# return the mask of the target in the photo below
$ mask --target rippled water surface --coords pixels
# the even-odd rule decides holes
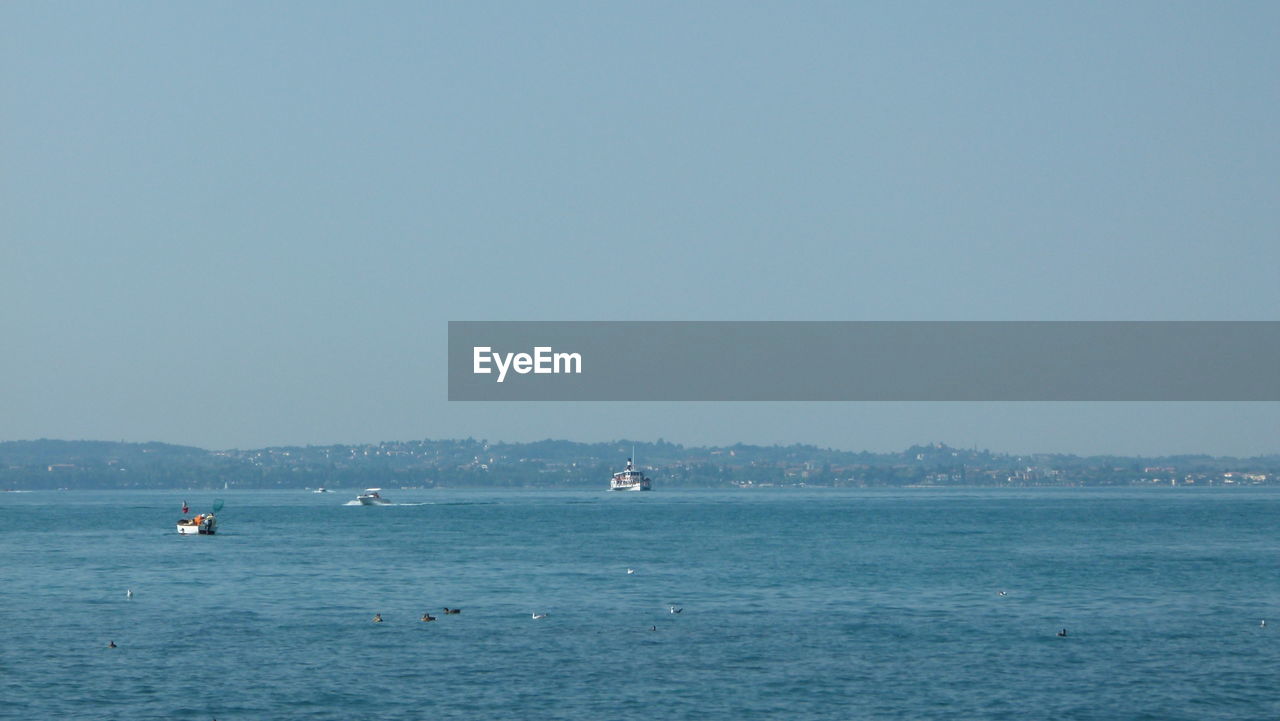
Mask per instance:
[[[303,492],[78,492],[0,493],[0,718],[29,719],[735,719],[1280,719],[1280,493],[1266,490],[951,490],[682,492],[386,491],[395,507],[347,507],[356,490],[322,495]],[[218,536],[182,538],[174,531],[182,500],[203,511],[219,498],[225,501]]]

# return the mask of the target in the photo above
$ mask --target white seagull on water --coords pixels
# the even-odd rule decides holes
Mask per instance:
[[[550,614],[546,613],[542,613],[540,614],[535,612],[531,614],[533,620],[546,618]]]

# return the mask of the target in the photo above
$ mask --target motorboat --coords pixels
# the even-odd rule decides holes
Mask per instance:
[[[212,512],[205,514],[198,514],[191,518],[183,518],[177,522],[177,530],[179,534],[188,535],[212,535],[216,533],[217,522],[216,517]]]
[[[312,492],[318,494],[331,493],[332,491],[323,487],[318,487]]]
[[[362,494],[358,495],[356,500],[362,505],[392,505],[391,502],[381,496],[380,492],[381,488],[370,488],[365,490]]]

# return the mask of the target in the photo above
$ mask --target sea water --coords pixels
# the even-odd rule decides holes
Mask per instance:
[[[356,489],[330,495],[300,491],[0,493],[0,717],[16,719],[702,719],[1280,719],[1280,492],[1266,489],[937,490],[559,491],[386,490],[394,507],[348,506]],[[201,512],[224,500],[217,536],[179,536],[174,528],[184,499]]]

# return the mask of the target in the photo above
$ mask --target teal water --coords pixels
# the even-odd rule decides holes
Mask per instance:
[[[912,489],[682,492],[388,491],[393,507],[346,507],[355,492],[0,492],[0,718],[27,719],[735,719],[1276,719],[1280,710],[1280,492],[1264,490],[951,490]],[[174,531],[182,500],[203,511],[218,497],[226,501],[217,537],[180,537]],[[433,624],[418,621],[424,610],[439,616]],[[443,606],[461,607],[460,615],[437,614]]]

